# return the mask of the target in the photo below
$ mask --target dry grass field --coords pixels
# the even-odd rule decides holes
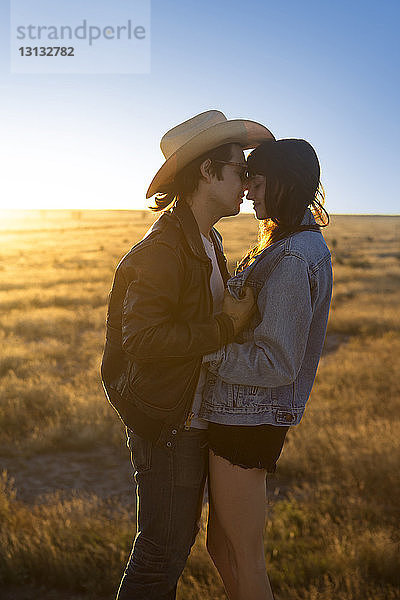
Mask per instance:
[[[107,297],[117,260],[141,237],[154,218],[151,214],[133,211],[41,211],[24,213],[24,220],[4,212],[0,224],[0,461],[2,473],[0,484],[0,596],[6,600],[84,600],[113,598],[134,533],[134,491],[123,427],[105,400],[99,378]],[[277,600],[394,600],[400,597],[399,553],[400,457],[399,365],[400,361],[400,217],[335,216],[324,234],[333,254],[335,283],[327,340],[314,389],[301,425],[290,430],[276,475],[269,477],[269,513],[265,535],[266,561]],[[222,600],[225,596],[218,576],[206,554],[204,525],[178,587],[179,600]],[[257,225],[253,216],[243,215],[220,223],[231,268],[257,237]],[[203,517],[205,525],[207,508],[205,503]]]

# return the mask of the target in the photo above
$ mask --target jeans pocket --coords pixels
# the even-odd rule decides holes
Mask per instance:
[[[128,437],[128,445],[130,449],[131,453],[131,458],[132,464],[136,472],[141,473],[148,471],[151,467],[152,449],[152,442],[143,438],[132,432],[129,432]]]
[[[174,481],[176,485],[194,488],[198,488],[202,481],[204,480],[207,468],[208,450],[208,441],[207,430],[202,430],[192,429],[188,431],[183,431],[177,439],[176,456],[176,468],[174,476]]]

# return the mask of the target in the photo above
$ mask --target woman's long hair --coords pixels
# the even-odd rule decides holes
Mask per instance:
[[[265,205],[268,217],[260,222],[259,226],[258,243],[246,254],[237,267],[237,271],[242,270],[254,261],[257,255],[273,243],[287,237],[296,232],[307,230],[318,231],[329,224],[329,215],[323,207],[325,199],[325,193],[320,180],[320,168],[317,156],[311,145],[304,140],[292,139],[263,142],[248,156],[248,168],[250,176],[258,174],[266,176]],[[304,215],[309,206],[316,223],[301,225]]]

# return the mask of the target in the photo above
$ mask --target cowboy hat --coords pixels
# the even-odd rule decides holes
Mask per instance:
[[[275,140],[273,135],[267,128],[260,124],[249,120],[228,120],[222,112],[215,110],[210,110],[197,115],[169,130],[162,138],[160,144],[161,150],[166,160],[154,177],[146,193],[146,198],[149,198],[156,193],[162,191],[160,188],[174,181],[176,174],[193,160],[208,151],[221,145],[231,143],[237,143],[244,149],[253,148],[265,140]]]

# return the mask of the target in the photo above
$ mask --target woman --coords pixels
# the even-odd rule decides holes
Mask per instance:
[[[223,580],[229,600],[271,600],[273,596],[265,567],[263,539],[266,511],[266,474],[274,471],[289,427],[299,424],[313,384],[325,337],[332,287],[332,270],[330,253],[319,228],[328,224],[329,217],[318,201],[320,169],[318,159],[311,145],[303,140],[285,139],[266,142],[257,147],[248,158],[249,180],[247,198],[253,201],[256,216],[260,221],[259,243],[241,262],[235,276],[228,283],[229,292],[237,298],[241,297],[244,286],[250,286],[254,293],[258,310],[249,326],[237,341],[204,358],[210,374],[204,391],[200,416],[209,422],[210,470],[209,476],[210,500],[207,548]]]

